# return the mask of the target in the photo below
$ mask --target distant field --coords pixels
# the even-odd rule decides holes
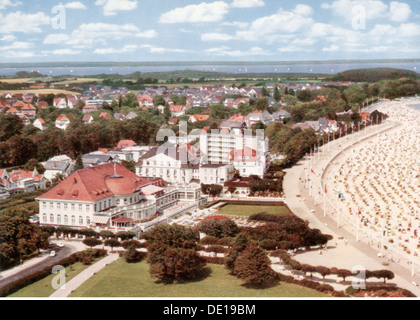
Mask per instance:
[[[226,215],[249,216],[256,213],[266,212],[272,214],[292,214],[287,206],[260,206],[244,205],[240,205],[228,204],[220,209],[218,214],[222,215]]]
[[[314,290],[290,284],[282,283],[274,287],[262,290],[252,289],[248,289],[241,286],[242,281],[230,275],[224,266],[209,264],[205,267],[205,274],[201,280],[179,284],[167,284],[157,283],[150,277],[149,270],[149,264],[144,261],[139,263],[130,264],[125,262],[123,259],[119,259],[102,270],[88,280],[72,293],[70,297],[140,297],[192,297],[196,298],[203,297],[248,297],[252,298],[277,297],[328,297],[328,296]]]
[[[32,79],[29,78],[23,78],[9,79],[5,78],[7,79],[0,78],[0,82],[13,84],[16,83],[25,83],[30,80]]]
[[[75,91],[71,91],[58,89],[27,89],[23,90],[0,90],[0,94],[2,94],[9,93],[13,95],[16,94],[33,93],[37,95],[42,94],[49,94],[51,93],[56,95],[59,94],[66,94],[75,95],[76,93]]]

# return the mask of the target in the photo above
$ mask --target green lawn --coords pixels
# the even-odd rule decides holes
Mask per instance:
[[[52,279],[58,274],[52,274],[22,289],[17,291],[9,296],[7,296],[13,298],[32,297],[48,297],[56,290],[52,286]],[[66,283],[84,270],[90,266],[88,265],[84,265],[80,262],[76,262],[76,263],[72,265],[65,268]],[[93,259],[92,264],[98,261],[103,258]]]
[[[262,206],[244,205],[240,205],[228,204],[221,208],[218,214],[222,215],[226,215],[249,216],[257,213],[266,212],[272,214],[292,214],[287,206]]]
[[[202,280],[181,284],[163,284],[157,283],[150,277],[149,270],[149,265],[144,261],[139,263],[131,264],[126,263],[124,259],[119,259],[99,272],[79,287],[70,297],[163,297],[219,297],[223,298],[234,297],[266,298],[285,297],[328,297],[328,296],[313,290],[295,285],[282,283],[275,287],[262,290],[248,289],[241,286],[242,281],[228,274],[224,266],[208,264],[205,269],[206,273]]]

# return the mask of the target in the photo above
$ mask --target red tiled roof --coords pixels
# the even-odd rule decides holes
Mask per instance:
[[[94,202],[114,195],[122,195],[135,193],[141,187],[150,184],[150,181],[139,177],[129,170],[120,164],[116,163],[108,163],[88,168],[77,171],[46,193],[36,199],[70,200]],[[116,172],[117,176],[114,176],[114,164]]]

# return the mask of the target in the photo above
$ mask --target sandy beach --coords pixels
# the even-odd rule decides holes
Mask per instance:
[[[312,252],[300,254],[294,257],[301,262],[316,265],[337,266],[351,270],[356,265],[364,266],[368,269],[388,269],[395,273],[394,283],[420,296],[420,289],[413,284],[420,284],[419,238],[420,190],[420,164],[418,156],[420,149],[420,112],[409,105],[420,105],[420,99],[409,99],[400,101],[382,101],[370,107],[390,116],[383,124],[369,127],[359,132],[336,140],[320,148],[320,153],[301,161],[298,165],[288,170],[285,179],[286,202],[294,213],[310,222],[311,226],[335,237],[327,254],[317,255]]]

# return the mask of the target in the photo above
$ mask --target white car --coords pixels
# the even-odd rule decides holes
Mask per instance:
[[[57,245],[59,247],[64,247],[64,243],[62,242],[58,242]]]
[[[56,256],[56,253],[53,249],[50,253],[50,257],[52,257]]]

